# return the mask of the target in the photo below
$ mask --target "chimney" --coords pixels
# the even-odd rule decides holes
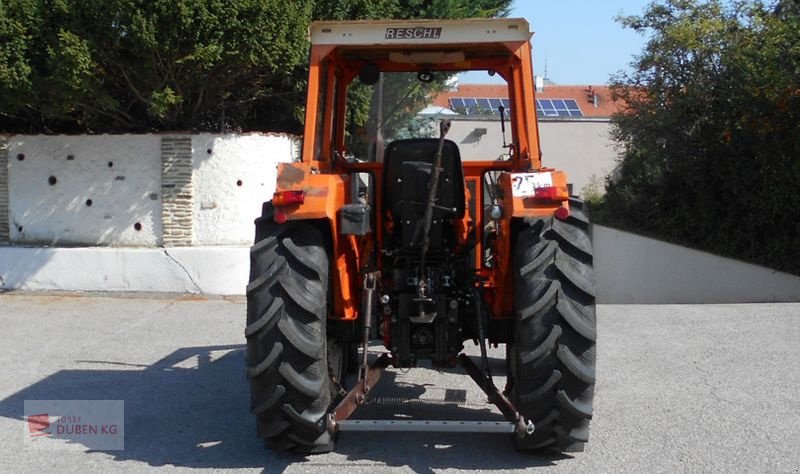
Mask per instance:
[[[597,108],[599,103],[599,97],[591,85],[590,84],[586,90],[589,102],[592,103],[595,108]]]
[[[544,90],[544,77],[540,75],[536,75],[535,78],[535,86],[536,92],[543,92]]]

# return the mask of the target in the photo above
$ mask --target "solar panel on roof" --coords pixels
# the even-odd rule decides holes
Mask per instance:
[[[583,115],[576,101],[572,99],[567,99],[566,98],[565,103],[570,114],[570,116],[577,117],[583,116]]]
[[[508,99],[492,98],[459,97],[461,98],[449,98],[451,108],[456,111],[468,115],[499,115],[499,107],[504,106],[508,114]]]
[[[554,105],[550,99],[537,99],[537,102],[542,115],[546,117],[556,117],[560,115],[555,109]]]
[[[537,99],[536,102],[537,115],[540,117],[579,117],[583,115],[574,99]]]
[[[464,97],[454,97],[449,99],[451,109],[457,112],[468,115],[499,115],[499,106],[505,107],[505,114],[507,117],[510,113],[510,100],[506,98],[486,98]],[[539,117],[583,117],[582,112],[576,100],[574,99],[536,99],[536,112]]]
[[[542,110],[546,111],[550,111],[555,110],[555,108],[551,100],[549,99],[537,99],[539,103]]]

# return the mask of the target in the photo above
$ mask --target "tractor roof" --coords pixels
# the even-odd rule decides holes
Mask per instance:
[[[322,22],[313,22],[309,29],[310,42],[315,45],[391,46],[401,45],[408,46],[453,45],[497,43],[511,43],[528,41],[532,35],[528,22],[524,19],[503,19],[433,20],[398,20]]]

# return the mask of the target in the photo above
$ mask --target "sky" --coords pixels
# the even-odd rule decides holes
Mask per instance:
[[[562,85],[594,85],[607,84],[611,75],[622,69],[627,70],[633,56],[641,51],[645,43],[645,37],[622,26],[613,19],[618,15],[637,15],[642,13],[651,0],[514,0],[510,17],[514,18],[521,17],[526,18],[535,34],[533,38],[534,64],[534,75],[544,75],[546,63],[547,75],[554,83]],[[485,72],[470,72],[459,77],[462,83],[496,83]]]

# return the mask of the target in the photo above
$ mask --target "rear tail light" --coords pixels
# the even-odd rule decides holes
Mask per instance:
[[[553,200],[557,199],[558,195],[558,188],[554,186],[546,186],[544,187],[539,187],[535,188],[534,195],[534,199],[548,199]]]
[[[558,208],[555,212],[555,217],[560,220],[566,220],[570,215],[570,210],[567,208],[562,206]]]
[[[274,212],[274,216],[273,217],[275,222],[279,224],[283,224],[288,220],[288,216],[286,214],[282,212],[278,209],[277,208]]]
[[[274,193],[272,201],[273,206],[283,206],[295,204],[300,204],[304,203],[304,192],[300,190],[300,191],[295,190],[293,191],[279,191]]]

